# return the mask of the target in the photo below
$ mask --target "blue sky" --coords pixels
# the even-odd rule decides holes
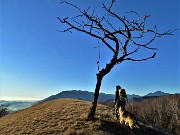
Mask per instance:
[[[91,37],[75,31],[72,33],[61,33],[56,30],[61,30],[66,27],[58,22],[57,17],[75,16],[78,12],[67,6],[59,4],[59,0],[0,0],[0,85],[0,99],[42,99],[65,90],[74,90],[72,89],[94,91],[96,80],[98,54],[98,50],[94,48],[97,44],[97,40]],[[128,61],[116,66],[104,79],[102,83],[101,92],[108,93],[114,93],[115,87],[118,84],[125,88],[128,94],[135,94],[144,95],[150,92],[160,91],[172,93],[179,93],[180,88],[179,69],[180,57],[179,52],[180,48],[179,35],[179,31],[176,31],[174,36],[166,36],[158,39],[151,44],[159,49],[155,58],[145,62],[134,62]],[[147,25],[151,27],[157,25],[158,30],[161,31],[179,28],[179,12],[180,14],[179,0],[153,0],[149,1],[139,0],[119,0],[113,9],[119,14],[124,15],[125,12],[132,11],[136,11],[142,15],[149,14],[151,16]],[[82,9],[90,7],[96,11],[94,12],[102,13],[101,5],[101,1],[89,0],[68,0]],[[101,56],[100,67],[103,68],[104,64],[109,62],[110,55],[107,49],[103,45],[101,48]]]

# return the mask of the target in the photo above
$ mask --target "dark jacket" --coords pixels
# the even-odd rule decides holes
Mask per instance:
[[[119,91],[116,91],[115,94],[114,102],[116,103],[116,102],[119,97]]]

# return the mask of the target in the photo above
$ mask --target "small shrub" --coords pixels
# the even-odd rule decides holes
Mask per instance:
[[[8,108],[6,106],[2,105],[0,105],[0,117],[4,116],[4,115],[8,114]]]

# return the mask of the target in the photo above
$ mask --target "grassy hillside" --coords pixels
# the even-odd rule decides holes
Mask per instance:
[[[0,118],[0,135],[8,135],[31,134],[35,134],[39,135],[43,134],[50,135],[137,135],[135,134],[142,135],[158,135],[165,134],[154,128],[150,125],[146,125],[141,123],[141,129],[132,131],[125,125],[120,125],[118,121],[114,120],[114,110],[104,105],[98,104],[96,115],[96,119],[93,121],[89,121],[86,119],[89,108],[92,103],[79,100],[67,99],[57,99],[33,106],[29,108],[22,110],[16,112],[5,116]]]

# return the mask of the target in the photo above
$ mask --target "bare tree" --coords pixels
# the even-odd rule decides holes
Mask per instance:
[[[127,16],[122,16],[118,15],[118,13],[113,11],[113,6],[117,0],[112,0],[108,6],[102,3],[102,7],[104,11],[104,15],[99,15],[97,14],[89,8],[84,10],[82,10],[78,7],[66,1],[61,1],[62,4],[66,4],[73,7],[80,13],[71,18],[68,17],[64,18],[57,18],[61,23],[67,25],[67,29],[62,30],[61,32],[71,32],[75,30],[93,37],[99,41],[105,46],[107,47],[112,54],[112,58],[106,65],[104,68],[100,69],[96,75],[97,77],[97,81],[95,89],[94,97],[90,111],[88,117],[89,119],[93,119],[95,114],[97,103],[98,98],[102,80],[104,76],[108,74],[112,70],[114,66],[123,62],[124,61],[132,61],[139,62],[148,60],[154,58],[156,54],[155,50],[158,50],[150,45],[156,38],[161,37],[165,35],[172,35],[174,31],[170,30],[160,33],[157,31],[156,25],[152,29],[146,28],[146,21],[151,16],[147,15],[142,17],[137,13],[133,11],[129,12],[125,14]],[[136,54],[141,51],[145,54],[149,54],[149,56],[144,56],[141,58],[136,59]],[[129,15],[131,15],[131,19],[126,18]],[[147,53],[147,52],[151,51],[151,54]]]

